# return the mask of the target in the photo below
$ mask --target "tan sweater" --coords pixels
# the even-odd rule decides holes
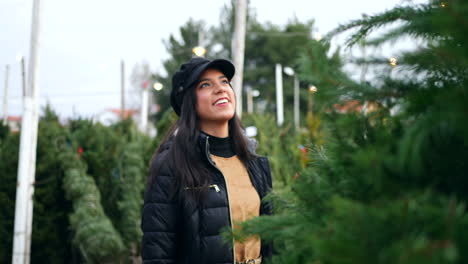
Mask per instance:
[[[211,155],[212,158],[216,165],[221,171],[226,179],[232,220],[234,224],[234,229],[239,228],[236,223],[243,222],[259,215],[260,209],[260,198],[252,183],[245,167],[237,156],[226,158]],[[260,257],[261,242],[258,236],[250,236],[241,243],[237,241],[234,244],[236,261],[243,261]]]

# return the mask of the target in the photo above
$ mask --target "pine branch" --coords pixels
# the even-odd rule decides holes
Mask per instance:
[[[380,14],[372,16],[366,16],[361,19],[354,20],[344,25],[341,25],[327,34],[326,39],[329,39],[338,34],[347,31],[351,29],[357,28],[357,32],[353,34],[347,39],[346,44],[348,46],[352,46],[358,43],[364,39],[373,31],[384,26],[397,22],[401,21],[408,22],[412,21],[414,17],[426,16],[427,14],[434,6],[433,4],[421,4],[414,7],[398,7]]]

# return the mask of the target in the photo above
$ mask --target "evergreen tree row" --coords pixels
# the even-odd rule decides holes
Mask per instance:
[[[48,107],[39,124],[35,189],[31,260],[34,263],[85,263],[133,262],[138,258],[141,238],[140,220],[143,192],[146,179],[146,168],[153,150],[150,138],[137,131],[136,127],[131,120],[124,120],[109,127],[84,119],[72,120],[65,126],[59,123],[57,116]],[[2,239],[0,249],[0,262],[9,263],[11,259],[16,183],[18,160],[19,134],[12,134],[7,128],[2,126],[0,142],[1,173],[0,202],[1,213],[0,232]]]
[[[468,112],[468,2],[459,0],[449,1],[431,1],[421,5],[407,4],[376,15],[364,17],[337,28],[330,36],[353,30],[348,43],[354,45],[366,44],[370,47],[378,47],[410,37],[424,43],[412,51],[400,52],[395,55],[397,61],[386,58],[362,58],[358,61],[374,70],[378,75],[369,82],[361,82],[351,79],[339,68],[330,68],[337,63],[336,58],[326,55],[327,41],[313,43],[300,59],[301,77],[314,79],[323,87],[317,95],[314,111],[319,112],[324,140],[322,145],[313,140],[309,146],[309,165],[300,174],[287,192],[271,196],[276,205],[276,216],[257,218],[244,226],[244,233],[257,233],[275,242],[277,253],[272,263],[468,263],[468,191],[468,125],[466,121]],[[372,34],[376,29],[387,28],[384,33]]]

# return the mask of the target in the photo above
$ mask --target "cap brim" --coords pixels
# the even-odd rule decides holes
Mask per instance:
[[[206,70],[212,68],[218,69],[219,70],[230,80],[232,79],[235,73],[235,68],[233,64],[233,63],[228,60],[224,59],[215,59],[215,60],[208,62],[207,63],[200,66],[192,72],[192,73],[187,83],[187,87],[190,87],[196,83],[199,79],[202,73]]]

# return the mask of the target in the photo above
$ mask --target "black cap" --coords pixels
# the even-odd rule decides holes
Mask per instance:
[[[230,81],[235,73],[235,67],[229,60],[221,59],[209,60],[204,58],[196,57],[197,58],[192,58],[189,62],[182,64],[180,68],[172,77],[172,89],[170,99],[171,105],[178,116],[180,112],[184,94],[190,88],[196,84],[200,76],[206,69],[213,68],[220,70]]]

